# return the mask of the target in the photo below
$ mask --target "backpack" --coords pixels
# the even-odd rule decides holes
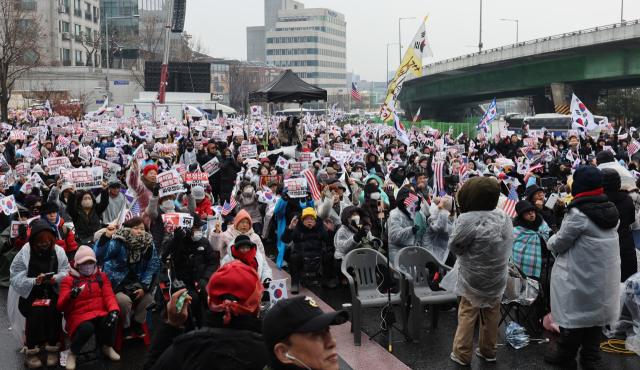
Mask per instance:
[[[95,277],[95,279],[88,280],[84,280],[90,284],[90,283],[97,282],[101,290],[103,285],[103,280],[102,273],[99,272]],[[74,276],[71,276],[73,280],[73,288],[78,287],[81,281],[78,277]]]

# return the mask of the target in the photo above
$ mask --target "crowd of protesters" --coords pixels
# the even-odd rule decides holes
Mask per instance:
[[[29,322],[21,332],[26,366],[32,370],[45,366],[38,355],[47,352],[46,367],[56,366],[67,333],[69,342],[65,368],[74,369],[81,349],[95,333],[101,333],[103,358],[118,362],[115,341],[151,335],[152,342],[145,369],[193,368],[248,369],[337,369],[336,342],[327,327],[347,321],[346,311],[325,314],[309,296],[280,301],[259,319],[263,293],[275,276],[268,259],[291,274],[291,294],[299,294],[302,274],[315,273],[324,288],[332,289],[349,284],[340,269],[343,259],[353,250],[370,247],[386,255],[393,264],[397,252],[414,245],[425,249],[444,264],[454,267],[434,289],[450,290],[460,297],[458,326],[450,359],[469,366],[473,353],[473,330],[479,313],[482,320],[477,356],[495,362],[500,305],[510,265],[540,284],[541,295],[548,303],[535,312],[538,320],[550,312],[561,332],[556,351],[544,356],[547,362],[575,368],[578,348],[582,369],[596,369],[603,326],[613,323],[619,315],[619,285],[638,271],[638,257],[631,231],[638,228],[640,148],[628,135],[569,133],[568,137],[542,131],[492,136],[481,132],[474,138],[417,126],[400,133],[390,126],[365,122],[340,122],[334,113],[327,117],[308,116],[297,118],[253,116],[189,122],[172,119],[112,119],[77,121],[58,116],[4,123],[0,148],[2,211],[0,215],[0,286],[10,286],[9,314]],[[75,177],[75,170],[103,168],[103,179],[89,188]],[[149,335],[146,322],[149,310],[161,311],[166,304],[168,321]],[[177,191],[166,193],[169,186],[158,178],[170,172],[179,174]],[[191,225],[168,225],[169,215],[187,215]],[[164,302],[162,290],[177,283],[180,289]],[[207,174],[205,181],[186,181],[192,174]],[[397,290],[394,284],[385,283],[384,289]],[[65,156],[68,162],[50,161]]]

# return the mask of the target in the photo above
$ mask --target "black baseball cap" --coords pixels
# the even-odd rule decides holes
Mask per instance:
[[[347,322],[349,318],[349,314],[344,310],[325,313],[314,300],[312,297],[304,296],[299,296],[294,298],[280,300],[269,310],[263,320],[262,331],[264,340],[269,350],[273,349],[277,343],[288,336],[293,333],[309,333],[321,330],[331,325],[339,325]]]

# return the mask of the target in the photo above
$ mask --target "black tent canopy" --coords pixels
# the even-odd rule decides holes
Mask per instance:
[[[291,102],[300,104],[311,101],[327,101],[327,91],[309,84],[301,79],[291,70],[284,70],[279,76],[264,87],[249,93],[249,103],[278,103]]]

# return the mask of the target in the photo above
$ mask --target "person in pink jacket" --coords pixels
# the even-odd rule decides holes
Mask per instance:
[[[228,227],[224,234],[221,230],[219,220],[216,224],[214,232],[211,233],[209,237],[209,241],[214,250],[220,253],[220,259],[222,260],[228,253],[228,246],[234,243],[236,236],[243,235],[249,236],[251,240],[256,246],[262,255],[266,257],[263,244],[260,236],[253,231],[253,225],[251,217],[245,210],[241,210],[235,218],[233,227]]]
[[[158,172],[157,166],[153,164],[146,165],[143,169],[143,176],[140,176],[138,161],[134,161],[133,169],[128,172],[127,179],[127,185],[133,190],[139,201],[140,209],[143,211],[142,216],[149,228],[151,224],[151,220],[145,211],[149,203],[150,198],[152,194]]]

